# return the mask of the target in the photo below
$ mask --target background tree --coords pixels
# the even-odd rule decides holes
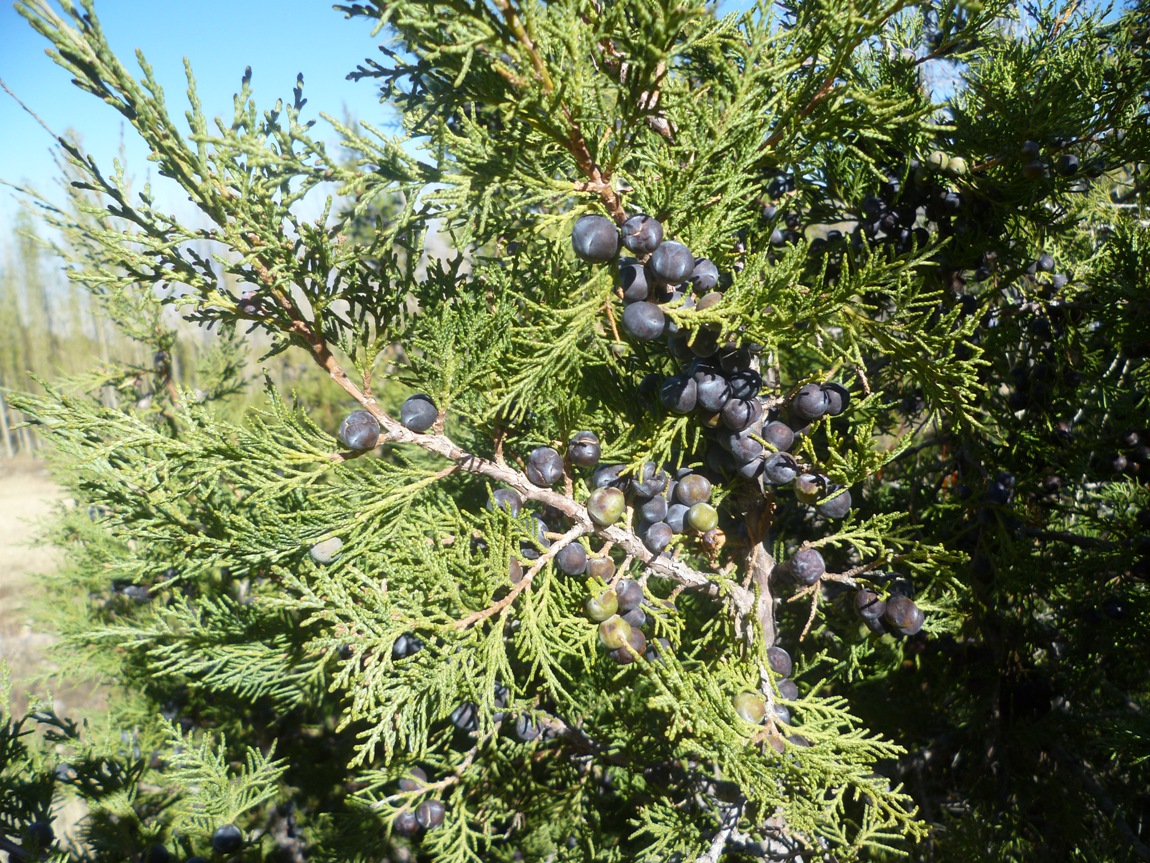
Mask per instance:
[[[78,84],[122,113],[209,221],[207,229],[178,224],[69,147],[85,199],[53,216],[71,277],[107,302],[137,340],[163,340],[146,322],[164,305],[236,342],[260,333],[271,353],[310,356],[353,412],[340,425],[267,388],[265,404],[241,418],[179,386],[158,357],[153,404],[108,407],[72,381],[15,401],[52,438],[65,482],[89,507],[62,516],[54,537],[70,554],[52,589],[73,666],[106,675],[121,688],[106,730],[87,733],[41,713],[79,756],[52,774],[93,801],[84,854],[100,860],[214,853],[257,859],[601,859],[882,858],[913,850],[928,859],[1145,859],[1147,852],[1146,606],[1147,224],[1111,205],[1115,180],[1137,182],[1149,149],[1145,15],[1014,4],[785,3],[720,18],[698,3],[382,3],[338,7],[382,22],[390,47],[356,69],[403,112],[406,141],[335,122],[354,161],[337,160],[310,133],[302,93],[261,113],[244,78],[233,118],[212,123],[200,113],[189,71],[189,136],[174,123],[145,62],[138,82],[109,50],[90,4],[59,15],[39,0],[19,6]],[[331,189],[352,202],[310,223],[293,215],[298,201]],[[9,849],[45,815],[29,802],[0,828]],[[423,255],[431,225],[452,238],[454,256]],[[940,67],[957,83],[937,93],[924,83]],[[638,260],[617,258],[621,235]]]

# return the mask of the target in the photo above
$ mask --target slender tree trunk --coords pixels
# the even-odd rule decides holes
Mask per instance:
[[[3,439],[4,449],[5,455],[9,458],[13,458],[15,454],[12,445],[9,429],[9,425],[7,417],[7,412],[5,400],[2,391],[0,391],[0,435]]]

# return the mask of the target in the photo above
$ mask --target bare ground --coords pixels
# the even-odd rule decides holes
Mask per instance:
[[[31,608],[36,598],[40,575],[51,572],[59,563],[59,550],[38,541],[39,525],[63,498],[63,494],[37,462],[6,462],[0,459],[0,658],[10,667],[14,717],[23,715],[31,698],[45,698],[51,694],[57,712],[75,719],[103,705],[103,695],[91,686],[70,684],[64,685],[45,679],[53,669],[53,660],[47,649],[54,641],[53,635],[35,630],[31,620]],[[77,823],[86,810],[81,802],[74,800],[62,803],[57,811],[55,827],[58,835],[74,837]]]
[[[25,691],[30,685],[42,695],[44,687],[34,685],[33,679],[50,669],[46,649],[53,641],[51,635],[33,630],[30,620],[30,606],[37,588],[37,575],[51,571],[57,564],[57,550],[36,541],[37,523],[44,519],[61,496],[57,487],[43,471],[32,466],[7,464],[0,467],[0,655],[11,669],[16,715],[20,714],[26,705]]]

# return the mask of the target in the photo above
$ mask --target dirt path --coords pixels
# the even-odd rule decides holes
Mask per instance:
[[[26,703],[24,691],[38,675],[49,669],[46,648],[54,641],[50,635],[33,630],[29,619],[30,605],[35,595],[38,574],[52,571],[58,563],[58,550],[36,541],[38,526],[61,498],[61,492],[41,468],[22,466],[15,468],[0,463],[0,657],[7,662],[12,674],[14,710],[18,715]],[[46,690],[41,684],[33,687],[40,694]]]
[[[29,618],[30,606],[36,597],[37,576],[52,571],[59,563],[59,550],[36,541],[40,524],[64,496],[43,469],[35,465],[13,465],[0,460],[0,658],[6,662],[12,674],[13,715],[20,716],[25,712],[29,693],[42,698],[49,690],[49,685],[41,678],[52,669],[52,659],[47,650],[54,640],[52,636],[34,629]],[[51,686],[56,712],[76,718],[79,713],[102,706],[103,696],[90,686],[58,685]],[[56,803],[54,827],[58,836],[78,841],[78,824],[87,811],[82,802],[61,797]]]

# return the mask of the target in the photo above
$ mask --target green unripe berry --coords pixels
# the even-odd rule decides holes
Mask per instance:
[[[618,615],[613,615],[599,624],[599,637],[604,646],[611,650],[619,649],[629,642],[632,634],[632,627],[628,622]]]
[[[718,513],[714,506],[705,502],[692,505],[686,515],[686,521],[691,528],[700,533],[704,533],[716,527],[718,522]]]
[[[733,700],[736,711],[741,718],[753,724],[762,724],[766,716],[766,703],[765,699],[753,692],[745,691],[739,693]]]
[[[585,570],[585,573],[592,578],[606,582],[610,580],[614,575],[616,567],[614,562],[610,557],[604,556],[598,557],[588,557]]]
[[[618,609],[618,599],[615,591],[610,589],[595,597],[589,598],[584,605],[588,616],[595,621],[604,621],[617,613]]]
[[[597,489],[592,492],[587,501],[587,508],[588,514],[592,521],[601,526],[608,526],[618,521],[622,516],[625,509],[625,496],[621,490],[611,487]]]
[[[343,545],[343,540],[338,537],[331,537],[312,546],[309,552],[310,556],[316,563],[323,564],[328,564],[334,561],[339,555]]]

